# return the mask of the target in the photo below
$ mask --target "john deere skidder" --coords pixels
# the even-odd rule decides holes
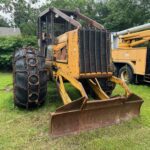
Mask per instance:
[[[59,10],[55,8],[51,8],[46,10],[39,15],[38,22],[38,28],[39,50],[35,50],[31,48],[23,48],[16,51],[14,55],[13,70],[14,68],[14,102],[16,106],[29,108],[41,105],[46,100],[48,74],[52,80],[55,81],[58,88],[58,92],[60,95],[64,105],[60,107],[50,115],[50,130],[52,135],[57,136],[73,133],[77,133],[83,130],[87,130],[119,123],[122,121],[130,119],[139,115],[141,105],[143,101],[140,97],[130,92],[126,84],[120,79],[113,76],[113,68],[111,60],[110,39],[110,34],[103,26],[82,14],[78,11]],[[65,89],[64,82],[68,81],[72,85],[79,90],[81,97],[76,100],[72,100]],[[110,96],[115,86],[115,84],[119,84],[125,91],[124,96]],[[91,97],[93,100],[88,99],[91,93]]]

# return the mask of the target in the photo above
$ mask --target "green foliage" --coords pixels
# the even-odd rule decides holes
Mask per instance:
[[[19,0],[13,3],[14,9],[15,10],[14,13],[14,21],[16,25],[20,28],[23,35],[36,35],[37,22],[37,18],[39,13],[39,9],[33,8],[31,4],[37,2],[37,0],[32,1],[29,3],[25,2],[27,1],[21,0]]]
[[[0,17],[0,27],[9,27],[9,25],[4,19],[1,15]]]
[[[36,34],[36,28],[37,28],[36,24],[32,23],[34,22],[29,22],[27,23],[22,23],[20,26],[21,31],[23,35],[30,35],[28,36],[32,35],[31,36]]]
[[[8,70],[12,68],[12,55],[15,50],[22,47],[28,46],[37,47],[37,41],[36,37],[32,36],[34,37],[0,37],[0,69],[3,69]]]
[[[104,20],[104,24],[108,29],[112,31],[116,30],[117,31],[129,28],[134,26],[143,24],[147,22],[150,17],[150,9],[149,5],[150,3],[146,0],[125,0],[109,0],[106,4],[107,8],[109,13],[108,14],[103,20]]]

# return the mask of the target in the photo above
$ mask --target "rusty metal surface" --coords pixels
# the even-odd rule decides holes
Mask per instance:
[[[82,27],[81,26],[81,24],[77,21],[67,15],[59,10],[55,8],[52,8],[52,11],[57,14],[70,23],[78,28]]]
[[[51,113],[50,132],[51,136],[63,136],[63,135],[79,133],[79,132],[93,129],[120,123],[120,122],[125,121],[138,116],[140,112],[140,108],[143,102],[143,100],[139,97],[133,94],[127,98],[123,97],[112,98],[112,99],[105,101],[98,100],[88,101],[87,102],[84,106],[82,110],[75,107],[76,108],[71,110],[67,110],[63,109],[63,111],[59,111],[59,110],[54,113]]]
[[[57,108],[56,112],[60,112],[58,113],[62,112],[67,111],[77,110],[75,109],[81,110],[82,108],[82,106],[86,99],[84,98],[86,97],[82,97],[74,101],[72,101],[72,102],[61,107]]]
[[[80,28],[81,26],[81,24],[77,21],[66,14],[64,14],[66,13],[54,7],[53,8],[49,8],[42,12],[39,16],[40,17],[42,17],[48,15],[48,13],[52,12],[56,14],[65,20],[73,25],[77,28]]]
[[[89,23],[91,25],[99,29],[104,29],[104,26],[97,22],[86,16],[82,14],[78,11],[76,11],[77,16],[82,19]]]
[[[104,78],[111,77],[112,76],[112,72],[107,72],[109,73],[94,73],[96,74],[92,73],[86,73],[80,74],[79,78],[81,79],[88,78]]]
[[[67,21],[76,27],[79,28],[81,27],[81,24],[77,21],[74,19],[68,16],[74,15],[76,19],[76,17],[77,17],[85,21],[90,25],[93,26],[98,29],[104,29],[104,26],[90,18],[82,14],[78,11],[73,11],[58,9],[54,7],[53,8],[49,8],[42,12],[39,16],[40,17],[42,17],[48,15],[48,13],[53,12],[56,14],[60,15],[59,16]]]

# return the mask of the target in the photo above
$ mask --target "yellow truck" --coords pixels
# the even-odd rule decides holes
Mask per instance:
[[[120,78],[126,82],[142,82],[140,81],[149,82],[150,84],[150,43],[149,45],[150,37],[150,23],[146,24],[128,29],[118,32],[112,33],[111,36],[112,56],[113,62],[115,66],[115,72]]]

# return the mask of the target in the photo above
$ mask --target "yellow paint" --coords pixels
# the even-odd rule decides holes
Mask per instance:
[[[113,62],[129,64],[132,68],[135,74],[144,75],[145,73],[146,64],[147,48],[142,47],[140,48],[130,48],[118,49],[114,49],[112,52],[112,54]]]
[[[64,104],[67,104],[71,102],[71,100],[65,89],[64,85],[63,80],[64,79],[68,81],[77,89],[78,89],[81,94],[81,96],[86,98],[87,100],[88,98],[88,97],[84,89],[84,88],[80,82],[71,76],[60,70],[59,69],[56,73],[56,81],[59,91],[59,92]]]
[[[146,31],[137,32],[135,33],[131,33],[124,35],[120,36],[119,39],[119,44],[117,49],[113,49],[112,52],[112,54],[113,62],[118,63],[122,63],[129,64],[132,68],[135,74],[141,75],[145,75],[146,65],[147,51],[147,47],[140,47],[139,45],[149,41],[150,39],[150,30],[146,30]]]

